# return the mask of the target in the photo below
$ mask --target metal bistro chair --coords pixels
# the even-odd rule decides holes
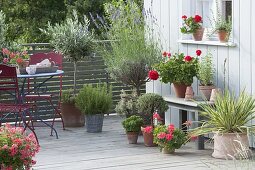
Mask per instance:
[[[39,144],[37,136],[34,130],[33,124],[30,112],[30,106],[22,102],[22,99],[19,91],[18,82],[17,78],[16,67],[7,66],[7,65],[0,64],[0,90],[1,94],[6,93],[4,94],[9,94],[14,98],[14,102],[3,102],[3,97],[1,102],[0,103],[0,127],[2,122],[7,119],[10,115],[14,115],[16,119],[15,127],[17,124],[18,119],[22,122],[24,130],[25,132],[26,128],[27,128],[32,131],[37,141]],[[30,124],[32,125],[30,127],[29,123]]]
[[[53,109],[55,113],[53,119],[52,123],[52,127],[54,126],[55,120],[58,115],[61,119],[63,130],[65,129],[64,123],[60,110],[60,102],[62,94],[62,76],[59,76],[60,85],[59,94],[59,99],[58,106],[55,106],[52,101],[52,100],[54,96],[53,94],[45,94],[35,93],[26,95],[25,98],[27,102],[44,101],[46,100],[50,105]],[[61,55],[57,53],[52,52],[48,53],[36,53],[31,56],[30,57],[29,65],[34,65],[41,62],[41,61],[45,59],[49,59],[50,62],[54,62],[57,67],[58,65],[58,69],[61,70],[62,70],[62,55]],[[52,134],[52,129],[51,131],[51,136]]]

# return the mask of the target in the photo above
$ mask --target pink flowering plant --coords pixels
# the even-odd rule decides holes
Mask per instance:
[[[198,72],[198,61],[199,61],[198,57],[199,57],[201,53],[196,53],[196,56],[193,57],[189,55],[184,55],[184,53],[176,53],[172,55],[168,52],[164,52],[163,55],[163,59],[160,63],[155,65],[154,67],[159,73],[160,80],[165,83],[173,83],[180,84],[191,85],[193,81],[193,77],[197,76]]]
[[[29,54],[28,56],[27,51],[21,51],[23,52],[15,51],[11,51],[6,48],[3,48],[2,51],[3,57],[3,61],[1,62],[8,65],[12,65],[11,64],[23,66],[25,64],[25,60],[28,60],[29,58]]]
[[[5,127],[0,127],[0,165],[3,169],[14,170],[27,170],[31,169],[32,165],[36,164],[36,161],[32,159],[39,150],[39,145],[38,145],[35,137],[32,133],[28,135],[24,132],[23,128],[14,128],[7,124]]]
[[[158,145],[162,151],[162,148],[166,148],[168,150],[173,151],[176,149],[178,149],[189,140],[186,134],[180,129],[175,128],[173,124],[168,125],[170,126],[162,125],[160,125],[154,128],[154,133],[153,131],[154,139],[154,143],[158,144]]]

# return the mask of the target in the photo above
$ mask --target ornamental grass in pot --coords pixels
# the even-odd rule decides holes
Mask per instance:
[[[188,55],[186,56],[185,57],[184,53],[176,53],[172,56],[165,52],[163,54],[163,61],[162,61],[154,66],[157,71],[158,71],[160,76],[160,80],[164,83],[173,83],[175,89],[175,93],[177,97],[182,98],[184,99],[187,86],[191,86],[193,82],[193,77],[197,76],[198,68],[198,56],[192,57]]]
[[[212,55],[213,54],[209,53],[205,56],[203,58],[202,56],[198,65],[198,74],[197,76],[200,81],[199,89],[202,94],[205,100],[206,99],[208,102],[210,99],[211,94],[212,90],[216,87],[213,85],[213,81],[215,70],[215,69],[213,66]],[[201,54],[201,51],[199,50],[197,50],[197,54]]]
[[[112,107],[112,93],[111,86],[108,88],[106,83],[103,84],[98,84],[94,87],[91,85],[84,85],[82,89],[81,88],[75,100],[75,103],[76,107],[80,109],[83,114],[85,114],[85,117],[87,132],[91,133],[102,132],[104,114],[108,114]]]
[[[224,94],[217,94],[216,99],[214,105],[204,104],[199,105],[202,109],[201,116],[203,116],[205,120],[201,122],[202,124],[201,126],[190,131],[190,136],[195,136],[202,135],[210,133],[214,133],[214,151],[212,155],[213,157],[223,159],[244,159],[243,155],[249,155],[250,153],[247,133],[249,128],[250,131],[254,131],[254,126],[248,123],[255,118],[254,114],[255,110],[255,99],[251,96],[242,91],[239,97],[228,91],[225,91]]]
[[[138,139],[138,134],[139,136],[140,129],[143,124],[143,120],[140,116],[134,115],[130,116],[130,117],[125,119],[122,123],[122,124],[125,129],[129,143],[130,144],[136,144]]]

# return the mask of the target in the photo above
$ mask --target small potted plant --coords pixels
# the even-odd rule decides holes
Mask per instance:
[[[122,123],[122,124],[125,129],[129,143],[130,144],[136,144],[138,139],[138,134],[139,136],[140,129],[143,124],[143,120],[140,116],[134,115],[130,116],[130,117],[125,119]]]
[[[161,125],[157,126],[154,130],[154,134],[153,132],[154,138],[154,142],[159,145],[161,152],[167,154],[174,153],[176,148],[177,149],[178,149],[189,140],[187,136],[182,130],[175,128],[173,124],[168,125],[170,126]]]
[[[209,101],[210,99],[212,89],[216,88],[215,87],[213,84],[213,79],[215,71],[215,68],[213,67],[212,54],[210,53],[209,52],[206,56],[202,57],[201,58],[198,66],[198,74],[197,76],[200,81],[199,89],[203,95],[205,99]],[[201,52],[200,50],[199,50],[197,50],[197,55],[199,54],[200,56]]]
[[[0,127],[0,169],[4,170],[7,169],[19,170],[22,169],[31,169],[32,166],[36,164],[36,161],[32,159],[35,155],[35,154],[39,152],[39,145],[38,145],[35,137],[32,133],[28,135],[25,133],[23,128],[16,127],[12,127],[8,124],[7,123],[5,127]]]
[[[231,33],[232,29],[232,23],[230,18],[227,20],[226,20],[221,17],[220,17],[216,20],[215,25],[214,32],[217,32],[218,33],[219,41],[222,42],[228,42],[230,33]]]
[[[92,51],[94,46],[94,37],[93,33],[89,31],[89,25],[90,25],[89,21],[86,16],[84,16],[84,20],[79,22],[77,13],[74,9],[72,16],[67,18],[63,23],[59,24],[52,25],[49,23],[47,28],[45,30],[41,29],[42,32],[49,36],[50,40],[50,44],[54,47],[55,51],[61,53],[63,56],[65,58],[72,63],[73,63],[74,68],[73,77],[73,96],[75,97],[77,90],[76,84],[77,72],[77,63],[83,59],[86,58],[86,59],[90,59],[89,55]],[[63,109],[61,113],[64,117],[68,117],[68,115],[73,113]],[[69,120],[64,120],[66,124],[71,124],[66,122]],[[80,117],[75,118],[78,120],[79,118]],[[79,124],[75,125],[73,126],[79,126],[77,125]]]
[[[214,151],[212,155],[213,157],[222,159],[243,158],[242,155],[250,155],[248,138],[247,134],[248,130],[255,131],[254,126],[248,123],[254,119],[255,107],[255,99],[251,96],[242,91],[238,97],[226,90],[223,94],[218,93],[215,100],[214,105],[202,104],[200,105],[203,111],[202,110],[201,115],[206,119],[201,121],[202,124],[203,125],[190,131],[190,136],[195,136],[202,135],[210,133],[214,133]]]
[[[87,132],[92,133],[101,132],[102,130],[104,114],[110,113],[109,112],[112,107],[112,94],[111,87],[107,88],[107,87],[106,83],[103,84],[96,84],[98,85],[94,87],[91,85],[84,85],[82,89],[79,92],[76,98],[75,99],[75,104],[77,108],[79,108],[82,113],[85,114],[85,123],[87,130]]]
[[[193,77],[197,76],[198,68],[198,56],[194,57],[189,56],[189,55],[185,56],[184,53],[177,53],[171,56],[170,53],[164,52],[163,55],[163,61],[153,67],[158,71],[160,76],[160,80],[164,83],[173,83],[175,90],[176,96],[184,99],[187,86],[190,86],[193,82]]]
[[[188,18],[186,15],[184,15],[182,16],[183,22],[181,29],[180,27],[181,33],[186,34],[193,34],[194,40],[197,41],[201,41],[203,38],[204,28],[202,26],[202,17],[199,15],[195,15],[193,18],[192,16]]]

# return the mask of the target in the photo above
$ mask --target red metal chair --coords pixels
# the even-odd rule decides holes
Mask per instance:
[[[1,100],[0,107],[0,117],[1,115],[0,122],[0,126],[2,125],[1,124],[9,115],[14,114],[16,118],[20,118],[23,124],[24,130],[25,132],[26,128],[30,129],[36,138],[38,144],[38,139],[33,127],[33,124],[30,112],[30,106],[22,103],[22,99],[20,95],[18,84],[16,69],[16,67],[7,66],[7,65],[0,64],[0,90],[1,94],[4,92],[11,95],[14,99],[14,103],[6,102],[2,102]],[[17,124],[17,120],[15,124],[16,126]],[[31,123],[32,126],[28,125]]]
[[[33,101],[37,101],[44,100],[48,101],[51,106],[54,110],[55,112],[52,123],[52,127],[54,126],[55,120],[58,115],[61,119],[63,129],[65,129],[64,123],[60,110],[60,102],[62,94],[62,76],[59,76],[60,85],[59,96],[59,100],[57,108],[54,104],[53,105],[52,99],[54,95],[52,94],[33,94],[29,94],[25,96],[26,101],[30,102]],[[57,53],[52,52],[48,53],[39,53],[33,54],[30,58],[29,64],[32,65],[34,65],[41,62],[41,61],[45,59],[49,59],[50,62],[54,62],[57,67],[58,65],[58,69],[62,70],[62,55],[61,55]],[[52,136],[52,132],[51,130],[51,134]]]

